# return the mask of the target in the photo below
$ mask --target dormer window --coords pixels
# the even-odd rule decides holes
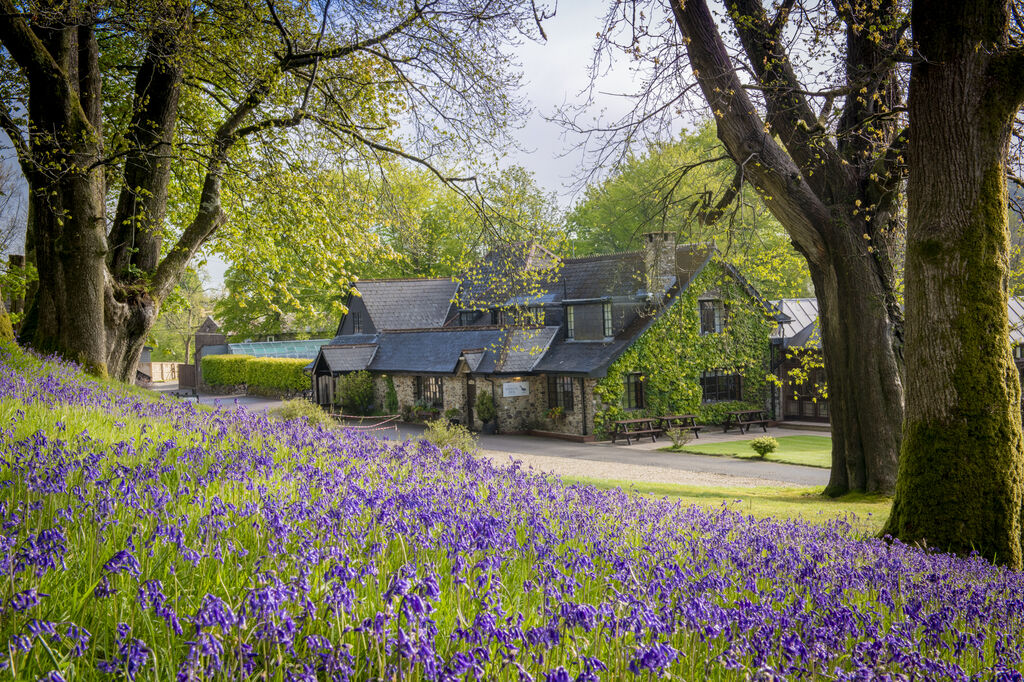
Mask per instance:
[[[575,317],[574,306],[569,305],[566,309],[566,336],[569,340],[575,338]]]
[[[361,314],[360,312],[352,312],[352,326],[353,334],[360,334],[363,330]]]
[[[699,300],[700,331],[701,335],[717,333],[721,333],[724,327],[725,313],[725,306],[723,301],[719,300]]]
[[[603,305],[603,332],[605,337],[608,338],[612,336],[613,329],[612,324],[612,304],[606,301]]]

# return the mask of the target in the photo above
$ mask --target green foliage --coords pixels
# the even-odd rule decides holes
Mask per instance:
[[[577,256],[639,249],[641,235],[648,231],[677,230],[679,242],[705,242],[714,240],[722,250],[726,260],[737,266],[758,290],[768,299],[807,294],[810,280],[805,260],[792,247],[790,237],[764,206],[751,185],[745,185],[721,215],[716,215],[716,206],[729,191],[735,175],[735,166],[730,160],[715,160],[724,153],[710,122],[695,133],[685,134],[675,142],[652,144],[643,154],[630,156],[616,172],[602,183],[588,187],[583,198],[567,216],[567,229],[574,238],[573,247]]]
[[[651,416],[671,414],[698,414],[700,423],[720,423],[726,412],[738,409],[757,409],[763,402],[768,379],[767,364],[768,338],[775,325],[764,310],[717,262],[711,262],[645,333],[610,366],[606,377],[595,385],[595,395],[602,403],[595,415],[595,432],[608,435],[613,421],[625,418],[627,414],[622,405],[625,375],[640,372],[645,388],[646,407],[639,413]],[[699,380],[701,371],[719,370],[743,375],[743,402],[703,403]],[[727,324],[721,333],[700,335],[698,296],[710,290],[717,290],[728,308]]]
[[[29,287],[38,280],[38,273],[34,265],[29,263],[21,267],[12,266],[9,262],[0,266],[0,302],[5,298],[12,300],[24,300]],[[8,314],[6,310],[0,309],[0,317],[6,317],[8,326],[20,323],[24,313]],[[0,328],[0,336],[4,335],[4,330]],[[2,328],[4,323],[0,322]],[[4,305],[0,303],[0,308]]]
[[[246,384],[250,387],[277,389],[285,391],[300,391],[311,388],[311,380],[304,370],[309,363],[306,359],[256,357],[250,359],[246,364]]]
[[[10,317],[4,309],[1,301],[0,304],[0,341],[14,341],[14,333],[10,318]]]
[[[493,422],[496,417],[497,412],[493,397],[489,392],[480,392],[477,397],[475,406],[477,415],[480,420],[485,423]]]
[[[672,450],[682,450],[693,438],[693,433],[689,428],[672,427],[665,432],[672,442]]]
[[[267,410],[269,414],[282,420],[304,419],[312,426],[322,426],[326,428],[332,428],[335,424],[334,420],[319,406],[305,399],[294,399],[281,402],[279,406]]]
[[[250,356],[225,354],[226,355],[211,355],[203,357],[201,361],[202,378],[204,382],[210,385],[225,386],[233,386],[247,383],[247,363],[254,358]]]
[[[451,448],[467,452],[473,452],[477,450],[477,440],[465,425],[451,423],[448,419],[435,419],[427,423],[427,427],[421,438],[430,442],[442,450]]]
[[[397,414],[399,411],[399,406],[397,394],[394,382],[392,377],[389,375],[385,377],[385,383],[386,387],[385,392],[385,409],[388,414]]]
[[[184,273],[171,295],[161,305],[159,316],[150,332],[147,343],[153,347],[153,361],[161,361],[190,362],[195,331],[212,308],[213,304],[212,298],[208,292],[205,273],[200,269],[189,268]]]
[[[749,445],[762,459],[777,449],[779,444],[775,438],[770,436],[761,436],[750,441]]]
[[[374,397],[374,385],[373,376],[365,370],[340,375],[337,380],[335,394],[336,402],[348,411],[359,415],[368,414],[372,408]]]
[[[720,401],[722,402],[703,403],[696,409],[697,419],[700,424],[721,424],[725,422],[729,412],[753,409],[757,409],[760,405],[753,402],[737,401]]]

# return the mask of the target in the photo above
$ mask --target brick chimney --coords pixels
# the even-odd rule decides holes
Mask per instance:
[[[662,231],[643,233],[645,276],[645,286],[649,292],[657,294],[663,293],[676,275],[676,235],[672,232]]]

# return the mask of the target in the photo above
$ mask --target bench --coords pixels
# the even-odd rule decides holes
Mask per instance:
[[[767,430],[767,425],[770,420],[766,419],[763,410],[741,410],[727,413],[726,419],[723,425],[723,432],[728,432],[729,428],[735,426],[739,429],[741,434],[749,431],[750,427],[760,425],[765,433]]]
[[[695,424],[696,415],[688,414],[683,415],[668,415],[659,417],[660,427],[664,433],[670,429],[675,428],[692,431],[695,438],[699,438],[699,432],[701,428]]]
[[[611,436],[613,445],[619,437],[624,437],[627,441],[627,445],[631,445],[631,441],[634,437],[638,439],[645,436],[651,436],[652,442],[656,442],[656,437],[662,433],[662,429],[656,426],[657,418],[638,418],[636,419],[620,420],[613,422],[614,426]]]

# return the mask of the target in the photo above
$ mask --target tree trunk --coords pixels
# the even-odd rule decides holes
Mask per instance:
[[[976,552],[1017,569],[1022,566],[1021,524],[1024,466],[1021,431],[1020,387],[1009,344],[1007,276],[1009,245],[1005,172],[1009,135],[1018,106],[1021,74],[1006,72],[999,47],[1006,47],[1007,10],[1004,2],[951,3],[919,0],[913,6],[912,25],[924,59],[912,67],[909,104],[913,133],[909,150],[908,235],[906,270],[907,342],[907,394],[905,430],[895,502],[886,530],[895,537],[958,553]]]
[[[55,88],[53,81],[30,81],[29,113],[32,124],[30,140],[33,158],[46,160],[27,174],[30,192],[33,244],[39,276],[37,295],[37,317],[32,345],[44,350],[56,350],[98,374],[106,374],[105,335],[103,326],[105,258],[106,254],[105,183],[102,164],[102,129],[92,124],[99,112],[99,83],[94,74],[97,55],[92,31],[70,28],[47,35],[54,53],[60,56],[68,79]]]
[[[891,493],[895,487],[903,412],[901,328],[902,322],[897,310],[890,309],[884,302],[892,295],[891,283],[880,278],[862,244],[852,243],[830,244],[828,261],[821,264],[811,263],[811,271],[819,306],[819,322],[828,392],[828,401],[833,443],[830,479],[824,494],[835,497],[853,491]]]
[[[739,80],[715,21],[704,0],[671,0],[676,20],[683,35],[693,71],[716,120],[718,138],[765,199],[766,206],[784,227],[808,262],[819,303],[819,316],[833,432],[833,462],[826,494],[836,496],[852,491],[891,493],[895,483],[903,414],[902,315],[896,302],[894,273],[885,236],[892,223],[894,180],[880,168],[878,143],[867,149],[859,132],[835,146],[802,96],[792,66],[782,48],[782,23],[768,21],[759,0],[736,0],[730,14],[755,74],[765,94],[766,118],[762,120]],[[881,103],[877,108],[848,108],[842,127],[859,130],[866,119],[887,114]],[[849,41],[872,53],[882,50],[858,30],[851,29]],[[874,139],[892,144],[899,138],[894,125],[879,124]],[[893,78],[883,69],[871,87],[883,92]],[[898,23],[881,17],[882,35]],[[888,98],[865,100],[893,104]]]

